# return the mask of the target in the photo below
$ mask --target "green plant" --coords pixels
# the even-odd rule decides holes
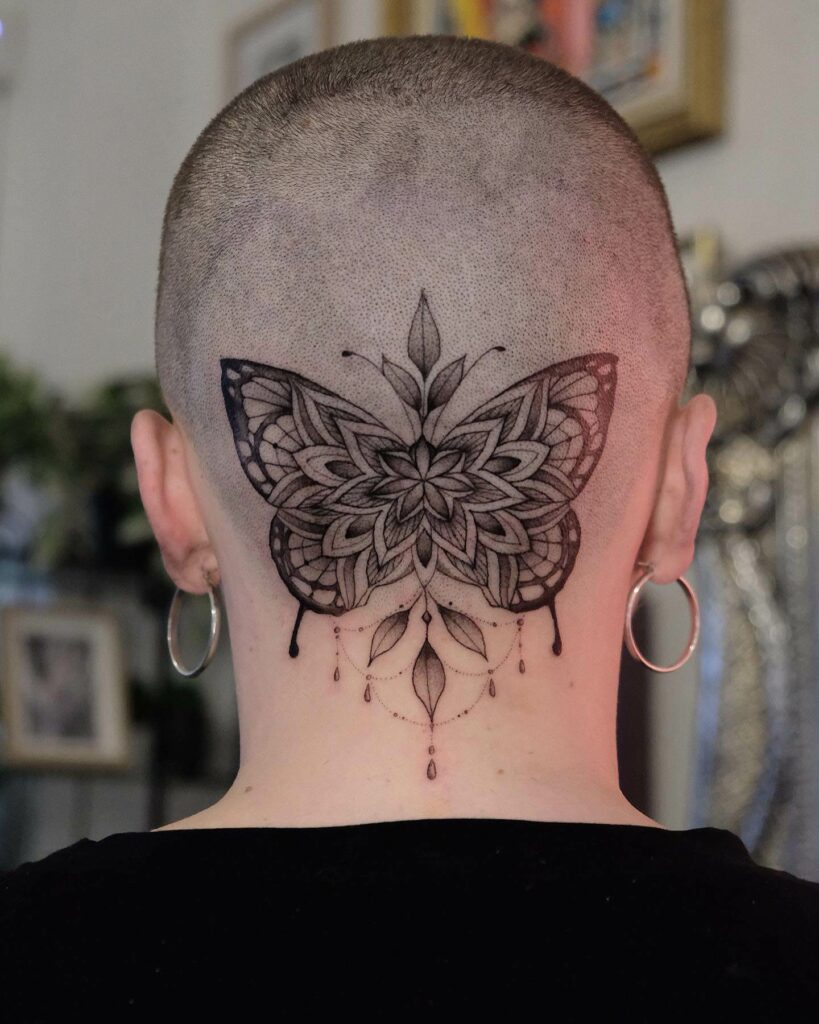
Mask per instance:
[[[35,480],[42,481],[55,472],[53,433],[54,396],[50,395],[32,371],[15,366],[7,354],[0,352],[0,475],[13,466],[23,467]]]
[[[130,442],[130,424],[136,410],[147,407],[168,415],[157,381],[151,374],[105,382],[91,389],[82,401],[72,404],[40,383],[34,372],[16,367],[7,355],[0,355],[0,477],[12,470],[22,471],[39,487],[48,510],[27,557],[36,568],[47,570],[72,568],[133,571],[145,578],[149,591],[153,584],[163,595],[167,585],[159,553],[141,503]]]

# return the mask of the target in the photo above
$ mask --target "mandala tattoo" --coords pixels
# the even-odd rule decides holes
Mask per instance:
[[[298,632],[305,610],[336,617],[367,604],[373,592],[413,576],[415,594],[367,626],[333,626],[336,655],[334,681],[341,681],[340,656],[365,680],[364,701],[371,702],[377,684],[407,675],[425,713],[421,720],[393,711],[394,716],[430,729],[426,777],[437,777],[433,729],[468,713],[469,706],[445,720],[435,719],[450,673],[484,682],[475,702],[485,693],[496,696],[496,671],[518,651],[518,673],[524,673],[522,613],[548,606],[553,624],[553,653],[563,650],[554,601],[571,574],[580,545],[581,525],[571,503],[585,487],[604,449],[616,386],[617,356],[603,351],[558,362],[517,382],[451,427],[443,419],[452,397],[480,360],[504,346],[492,346],[467,368],[463,354],[433,373],[441,355],[441,338],[423,289],[409,329],[407,350],[414,372],[382,356],[381,366],[360,354],[343,350],[341,356],[362,358],[384,377],[397,396],[406,421],[407,434],[323,386],[289,370],[240,359],[221,358],[221,386],[238,456],[248,479],[273,510],[268,547],[281,579],[299,603],[290,646],[290,656],[298,656]],[[431,590],[440,580],[479,589],[489,606],[514,613],[507,621],[468,614]],[[390,675],[376,675],[372,664],[402,641],[413,619],[423,623],[423,640],[405,667]],[[474,671],[447,664],[436,650],[429,629],[434,620],[477,664]],[[344,633],[371,633],[366,666],[348,652]],[[490,658],[486,637],[506,627],[515,629],[509,648]]]

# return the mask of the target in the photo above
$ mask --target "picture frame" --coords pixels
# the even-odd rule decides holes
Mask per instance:
[[[2,609],[3,673],[1,684],[4,733],[3,761],[15,767],[84,770],[127,770],[133,766],[133,750],[129,724],[131,710],[125,672],[120,626],[115,616],[106,609],[83,603],[57,602],[43,605],[12,605]]]
[[[568,70],[601,93],[633,129],[648,153],[657,154],[697,140],[719,136],[724,128],[724,0],[620,0],[615,4],[601,0],[485,0],[481,3],[464,3],[457,0],[382,0],[383,33],[396,35],[446,33],[492,39],[517,45]]]
[[[310,53],[333,46],[336,40],[337,6],[334,0],[279,0],[267,4],[235,24],[228,32],[224,90],[224,102],[228,102],[258,78]]]

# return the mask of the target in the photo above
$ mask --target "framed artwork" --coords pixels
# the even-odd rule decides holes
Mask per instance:
[[[104,608],[67,604],[10,606],[3,609],[3,654],[2,699],[5,736],[5,761],[16,766],[79,769],[129,769],[133,763],[129,728],[129,706],[119,629],[116,618]]]
[[[491,39],[519,46],[562,67],[600,92],[632,127],[647,150],[655,154],[694,140],[720,135],[723,125],[723,68],[724,0],[384,0],[383,21],[385,34],[447,33]]]
[[[305,55],[335,45],[336,0],[279,0],[267,4],[234,26],[228,35],[225,103],[231,99],[258,78]]]

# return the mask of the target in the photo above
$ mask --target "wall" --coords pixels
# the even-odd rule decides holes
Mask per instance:
[[[0,1],[0,13],[23,10],[26,30],[21,68],[13,90],[0,97],[0,345],[73,394],[111,374],[148,371],[152,365],[152,318],[161,215],[172,177],[197,134],[222,105],[223,36],[235,19],[258,7],[256,0],[27,0],[26,4]],[[703,223],[719,227],[732,260],[781,244],[815,241],[819,233],[819,199],[814,178],[819,156],[815,41],[819,36],[819,5],[813,0],[736,0],[728,5],[727,128],[724,136],[658,158],[680,235]],[[657,789],[654,814],[674,828],[685,824],[696,680],[692,661],[681,672],[652,681]],[[673,658],[686,633],[685,606],[679,588],[669,587],[655,600],[665,626],[659,657]],[[340,6],[340,41],[380,34],[378,0],[354,0]]]

